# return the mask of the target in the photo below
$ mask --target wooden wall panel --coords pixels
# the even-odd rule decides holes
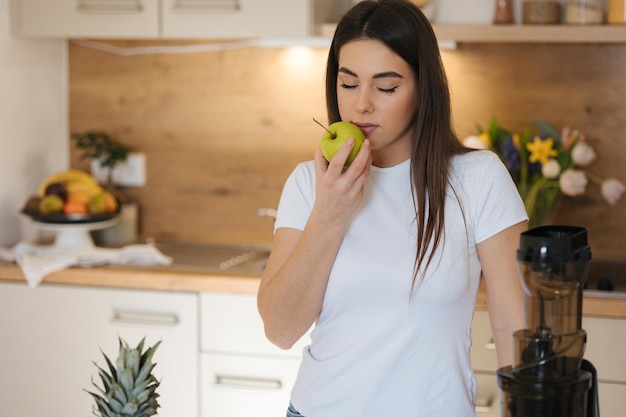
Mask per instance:
[[[587,45],[499,44],[461,45],[460,49],[443,53],[453,96],[455,122],[460,138],[474,132],[477,123],[485,127],[493,116],[503,124],[513,130],[522,131],[532,120],[541,119],[551,122],[555,127],[570,126],[583,130],[598,154],[598,160],[587,168],[601,177],[617,177],[626,183],[626,83],[624,77],[626,70],[626,45]],[[598,185],[590,183],[584,196],[574,198],[564,197],[553,219],[554,223],[587,226],[595,257],[612,258],[626,258],[626,249],[622,243],[626,234],[626,197],[616,207],[609,207],[601,197]]]
[[[300,57],[294,63],[287,50],[250,48],[206,53],[119,56],[70,43],[70,132],[102,129],[147,155],[147,186],[140,188],[126,188],[126,194],[140,202],[142,236],[160,239],[223,243],[271,243],[273,221],[257,216],[257,208],[276,207],[284,180],[299,161],[310,159],[323,131],[311,119],[326,120],[323,99],[323,51],[313,51],[311,56]],[[146,42],[109,42],[125,48],[144,46]],[[86,168],[73,150],[72,163]]]
[[[271,243],[272,219],[256,217],[258,207],[276,207],[285,178],[299,161],[310,159],[322,133],[310,118],[325,121],[323,78],[326,50],[314,49],[312,55],[290,60],[288,50],[251,48],[205,53],[121,56],[69,43],[70,84],[70,131],[102,129],[147,155],[147,187],[126,189],[127,194],[141,204],[141,237],[215,243]],[[455,125],[460,138],[473,133],[477,123],[484,125],[494,116],[511,129],[523,129],[532,118],[543,118],[557,125],[571,125],[587,132],[600,157],[590,168],[600,176],[616,176],[626,182],[626,85],[623,75],[626,69],[626,45],[484,45],[462,45],[456,50],[442,52],[453,96]],[[595,257],[626,258],[626,250],[621,243],[626,233],[626,200],[610,209],[592,186],[585,198],[563,199],[554,221],[588,227]],[[147,41],[107,42],[127,48],[155,44]],[[88,168],[72,149],[72,166]]]

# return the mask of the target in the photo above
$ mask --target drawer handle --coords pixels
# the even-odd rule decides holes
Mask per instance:
[[[475,409],[476,413],[489,413],[492,411],[493,405],[493,399],[492,397],[489,397],[485,398],[478,398],[475,405]]]
[[[172,11],[180,13],[202,13],[225,12],[238,12],[241,8],[238,0],[177,0],[172,7]]]
[[[139,13],[144,9],[140,3],[139,0],[79,0],[75,10],[84,13]]]
[[[485,349],[490,350],[495,350],[496,348],[496,346],[493,338],[492,338],[484,345]]]
[[[277,379],[272,379],[249,377],[222,375],[215,375],[215,384],[221,386],[225,386],[243,388],[265,389],[276,390],[280,390],[282,387],[282,382]]]
[[[177,315],[173,313],[165,313],[143,312],[133,311],[115,310],[110,321],[114,324],[137,325],[173,326],[179,325],[179,319]]]

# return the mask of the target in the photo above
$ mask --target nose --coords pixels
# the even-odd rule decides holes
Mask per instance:
[[[362,114],[371,113],[374,109],[374,105],[371,99],[369,90],[363,88],[360,89],[355,108],[356,111]]]

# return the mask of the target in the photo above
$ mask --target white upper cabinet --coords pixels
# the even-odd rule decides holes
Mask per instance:
[[[217,38],[256,37],[260,36],[269,37],[305,37],[311,35],[311,23],[310,2],[306,0],[162,0],[162,27],[161,36],[168,38]]]
[[[69,38],[76,37],[125,38],[153,38],[158,36],[159,28],[159,0],[12,0],[13,30],[16,35],[31,37],[46,37]]]
[[[236,38],[259,37],[305,37],[313,34],[313,20],[318,8],[313,6],[313,0],[53,0],[12,0],[13,31],[16,35],[28,37],[84,38],[110,38],[139,39],[170,38]]]

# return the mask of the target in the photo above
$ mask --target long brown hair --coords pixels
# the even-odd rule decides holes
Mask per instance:
[[[386,0],[372,1],[368,0],[359,2],[347,12],[338,24],[330,47],[326,72],[326,99],[329,124],[340,120],[337,96],[337,86],[339,53],[342,46],[351,41],[361,39],[376,40],[382,42],[407,62],[412,69],[416,82],[417,97],[419,104],[413,119],[414,135],[412,139],[411,166],[411,183],[417,223],[417,248],[413,286],[422,263],[426,262],[423,272],[431,262],[436,249],[441,244],[444,228],[444,214],[451,159],[453,155],[465,153],[470,151],[460,143],[452,127],[450,93],[435,34],[429,22],[418,8],[407,0]]]

